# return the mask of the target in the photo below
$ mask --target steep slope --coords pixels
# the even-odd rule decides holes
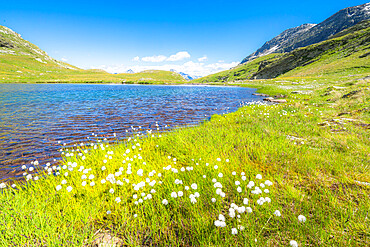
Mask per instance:
[[[231,69],[201,78],[194,81],[199,83],[220,82],[226,82],[249,79],[269,79],[279,77],[299,77],[308,76],[312,77],[329,76],[346,76],[355,74],[360,75],[366,75],[370,74],[370,21],[364,21],[356,25],[339,33],[331,39],[312,45],[306,47],[300,48],[288,53],[275,53],[260,57]]]
[[[341,31],[353,26],[362,21],[370,19],[370,2],[362,5],[343,9],[317,25],[313,24],[304,24],[298,27],[292,28],[285,31],[266,43],[255,52],[243,59],[241,63],[245,63],[259,57],[272,53],[280,53],[293,51],[295,49],[317,43],[328,39]]]

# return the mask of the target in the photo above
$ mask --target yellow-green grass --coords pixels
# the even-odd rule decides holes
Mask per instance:
[[[18,189],[12,189],[8,183],[0,195],[1,210],[0,243],[4,246],[55,246],[59,245],[80,246],[92,244],[99,235],[98,231],[119,237],[122,244],[130,246],[288,246],[291,240],[297,241],[299,246],[368,246],[370,242],[369,222],[370,186],[358,182],[370,182],[369,165],[370,161],[369,108],[370,97],[368,80],[351,77],[345,81],[303,78],[298,81],[267,80],[256,82],[243,81],[239,85],[261,88],[260,92],[274,94],[285,94],[288,103],[277,105],[258,105],[246,106],[234,113],[215,116],[198,126],[142,136],[133,135],[128,141],[111,144],[91,141],[94,146],[77,144],[72,150],[63,150],[64,164],[68,168],[75,166],[72,171],[61,168],[60,176],[38,174],[39,180],[30,180],[25,184],[16,182]],[[229,216],[229,209],[232,203],[251,208],[253,213],[240,213],[240,221]],[[254,181],[257,185],[268,180],[274,184],[261,189],[269,188],[269,193],[252,194],[252,189],[246,187],[249,181]],[[102,185],[101,180],[119,171],[121,166],[124,170],[114,178],[122,181],[123,185],[113,184],[108,181]],[[216,193],[213,178],[221,183],[225,198]],[[226,217],[226,227],[215,227],[220,213]],[[256,202],[261,196],[270,198],[271,202],[260,205]],[[137,192],[133,187],[141,181],[146,181],[145,186]],[[144,198],[149,192],[153,197],[135,205],[139,198]],[[172,198],[170,193],[183,191],[183,197]],[[189,195],[199,193],[196,203],[192,203]],[[304,223],[298,220],[298,215],[304,215],[307,219]],[[81,179],[84,169],[88,169],[87,178]],[[147,178],[157,181],[153,186],[148,184]],[[163,170],[170,165],[179,171]],[[241,193],[237,191],[236,181],[240,181]],[[238,228],[238,233],[233,236],[231,228]],[[126,174],[130,162],[132,174]],[[138,169],[143,169],[143,176],[137,175]],[[185,188],[197,183],[197,189]],[[242,204],[244,198],[250,199],[247,205]],[[275,210],[282,212],[280,217],[274,215]],[[162,203],[163,199],[168,199],[168,206]],[[183,184],[174,183],[176,179],[182,180]],[[261,174],[264,179],[257,179],[256,174]],[[119,204],[114,200],[118,197],[122,200]],[[82,181],[88,181],[87,186],[82,186]],[[73,188],[71,192],[66,191],[69,185]],[[94,187],[88,184],[95,180]],[[56,190],[58,185],[62,186],[61,190]],[[88,178],[93,173],[94,179]],[[242,232],[240,226],[246,227]],[[242,172],[246,177],[244,182]]]

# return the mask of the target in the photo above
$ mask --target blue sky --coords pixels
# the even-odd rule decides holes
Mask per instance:
[[[167,1],[122,1],[76,1],[65,0],[31,1],[27,0],[7,1],[1,0],[0,9],[0,24],[8,27],[21,34],[23,38],[35,44],[55,58],[83,68],[102,68],[112,72],[123,72],[130,68],[137,72],[144,69],[173,69],[194,75],[204,75],[229,68],[235,65],[270,39],[287,29],[306,23],[318,23],[343,8],[363,4],[368,1],[345,0],[281,1],[214,0],[210,1],[177,0]]]

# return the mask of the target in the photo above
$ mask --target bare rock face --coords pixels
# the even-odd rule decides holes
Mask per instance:
[[[341,10],[319,24],[304,24],[298,27],[291,28],[286,30],[271,40],[267,42],[255,52],[243,59],[241,64],[245,63],[259,57],[273,53],[279,53],[290,52],[298,48],[318,43],[331,38],[336,34],[365,20],[370,19],[370,2],[362,5],[346,8]]]

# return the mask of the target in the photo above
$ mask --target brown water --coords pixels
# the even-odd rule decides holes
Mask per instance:
[[[259,96],[253,96],[254,89],[231,87],[192,86],[119,85],[58,84],[57,84],[0,84],[0,180],[19,176],[22,164],[30,164],[32,160],[37,160],[42,164],[60,159],[60,155],[58,151],[63,143],[68,147],[76,143],[83,142],[94,133],[100,138],[106,137],[110,140],[124,138],[129,134],[125,130],[130,130],[131,126],[136,127],[141,126],[145,129],[156,129],[156,122],[162,130],[168,125],[172,128],[178,126],[193,125],[207,119],[214,114],[221,114],[236,110],[242,103],[260,100]],[[117,138],[113,138],[113,133],[117,133]]]

